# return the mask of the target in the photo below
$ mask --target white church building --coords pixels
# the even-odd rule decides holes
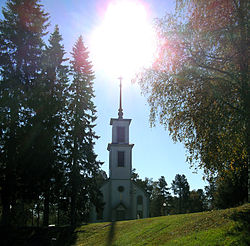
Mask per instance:
[[[120,106],[118,112],[118,118],[111,118],[110,123],[112,127],[112,142],[108,144],[107,150],[109,151],[109,179],[102,185],[101,190],[103,196],[104,208],[101,215],[96,213],[95,209],[92,210],[91,215],[91,221],[95,222],[100,221],[108,221],[127,220],[141,218],[145,218],[149,216],[149,199],[147,193],[133,181],[131,180],[132,162],[132,151],[134,144],[129,143],[129,127],[132,119],[123,119],[123,112],[121,102],[122,98],[121,85],[121,78],[120,80]]]

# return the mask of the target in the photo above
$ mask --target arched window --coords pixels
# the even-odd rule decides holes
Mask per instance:
[[[117,157],[118,167],[124,167],[125,163],[125,156],[124,151],[118,151],[117,153]]]
[[[138,195],[140,196],[137,196],[137,217],[138,219],[143,218],[143,199],[142,195]]]
[[[118,143],[122,143],[125,142],[125,127],[117,127],[117,139]]]
[[[138,197],[137,195],[137,205],[142,205],[143,203],[143,198],[140,194]]]

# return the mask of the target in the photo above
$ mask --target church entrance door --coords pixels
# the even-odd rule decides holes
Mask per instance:
[[[124,220],[125,220],[125,210],[116,210],[116,219],[117,221]]]

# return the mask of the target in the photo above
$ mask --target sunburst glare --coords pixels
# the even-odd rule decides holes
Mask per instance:
[[[90,45],[94,66],[106,73],[109,77],[122,76],[128,79],[132,78],[135,73],[152,62],[154,56],[156,44],[155,34],[153,30],[147,9],[145,5],[142,1],[133,1],[125,0],[123,1],[111,1],[108,5],[101,24],[96,27],[91,36]]]

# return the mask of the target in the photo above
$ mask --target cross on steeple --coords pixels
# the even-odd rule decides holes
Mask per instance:
[[[117,78],[120,80],[120,100],[118,113],[118,117],[119,119],[123,119],[123,115],[122,102],[122,77]]]

